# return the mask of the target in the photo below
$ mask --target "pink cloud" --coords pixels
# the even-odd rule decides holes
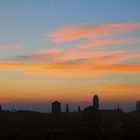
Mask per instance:
[[[122,45],[120,46],[125,45],[137,43],[140,43],[140,39],[134,39],[130,38],[128,39],[102,39],[94,40],[90,42],[82,44],[80,44],[76,46],[75,47],[75,48],[80,49],[97,48],[100,47],[105,47],[113,45]]]
[[[136,59],[140,58],[140,53],[135,51],[128,50],[124,50],[120,49],[120,50],[111,49],[111,51],[107,50],[106,51],[101,49],[103,47],[105,48],[109,46],[120,45],[122,46],[130,44],[140,43],[140,40],[135,38],[114,38],[114,35],[121,34],[133,31],[140,28],[140,24],[136,23],[112,23],[108,24],[104,24],[96,26],[78,25],[74,26],[66,27],[50,34],[49,37],[51,37],[53,41],[59,42],[68,41],[72,41],[80,39],[84,39],[87,38],[91,41],[86,43],[76,45],[69,48],[57,47],[45,50],[39,50],[30,55],[25,56],[17,57],[17,59],[6,60],[0,61],[0,70],[17,70],[22,71],[27,74],[34,75],[46,76],[55,77],[86,77],[99,76],[103,75],[107,73],[118,73],[131,72],[135,73],[136,72],[140,72],[140,63],[138,62],[135,64],[132,59]],[[7,46],[7,48],[18,48],[18,44],[16,45]],[[107,37],[103,37],[106,35],[112,35]],[[98,40],[96,37],[99,35]],[[98,51],[97,48],[101,48]],[[131,62],[125,60],[131,60]]]
[[[112,55],[108,61],[108,62],[113,63],[118,63],[118,62],[131,59],[140,58],[140,53],[125,53],[127,54],[122,55],[124,54],[120,55],[121,54],[116,55]]]
[[[136,29],[140,29],[140,24],[138,23],[108,23],[110,24],[105,24],[94,26],[87,26],[79,25],[67,26],[58,30],[55,31],[49,34],[49,38],[50,37],[52,41],[57,42],[72,41],[81,39],[90,38],[97,37],[95,36],[102,35],[111,35],[130,32],[136,30]]]
[[[43,60],[47,59],[46,60],[50,58],[53,59],[52,62],[65,62],[80,59],[89,59],[93,61],[95,60],[101,63],[116,63],[125,60],[137,58],[140,58],[140,53],[131,53],[126,50],[120,50],[104,51],[92,51],[84,50],[72,49],[68,49],[68,50],[64,52],[61,48],[60,50],[58,49],[54,50],[52,49],[48,50],[50,49],[46,50],[36,52],[37,56],[39,53],[39,57]]]

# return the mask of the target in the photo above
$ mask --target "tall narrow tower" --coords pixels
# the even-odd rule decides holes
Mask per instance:
[[[79,105],[78,108],[78,112],[81,112],[81,109]]]
[[[66,108],[66,113],[69,113],[69,105],[67,103]]]
[[[99,110],[99,99],[97,95],[94,95],[93,100],[93,105],[94,109]]]
[[[136,110],[139,111],[140,111],[140,101],[137,101],[136,104]]]

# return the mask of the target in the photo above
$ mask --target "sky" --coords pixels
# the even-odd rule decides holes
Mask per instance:
[[[140,13],[140,1],[136,0],[64,0],[0,0],[0,103],[4,109],[19,109],[34,110],[44,112],[51,112],[51,102],[57,100],[61,102],[63,110],[65,110],[65,106],[68,102],[71,111],[76,111],[79,105],[83,108],[92,104],[92,98],[96,93],[100,99],[100,108],[115,108],[118,104],[124,110],[134,110],[136,101],[140,99]]]

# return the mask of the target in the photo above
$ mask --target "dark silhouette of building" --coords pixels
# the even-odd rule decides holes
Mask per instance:
[[[81,109],[79,105],[78,108],[78,112],[81,112]]]
[[[93,100],[93,105],[94,109],[99,110],[99,99],[97,95],[94,95]]]
[[[0,105],[0,112],[2,109],[2,105]]]
[[[93,104],[82,111],[78,105],[78,112],[69,112],[69,104],[66,105],[66,112],[61,112],[61,103],[57,101],[52,103],[52,113],[42,113],[33,111],[23,110],[18,110],[12,111],[4,110],[0,111],[0,139],[3,140],[55,140],[59,139],[64,140],[92,140],[90,139],[99,140],[123,140],[132,139],[136,140],[140,139],[140,111],[135,111],[127,113],[121,111],[119,106],[114,109],[99,109],[99,99],[96,94],[93,99]],[[137,109],[138,110],[140,109],[140,101],[138,101],[136,105]],[[2,110],[2,106],[0,106],[1,108]],[[92,98],[91,101],[92,103]]]
[[[140,111],[140,101],[137,101],[136,104],[136,110],[139,111]]]
[[[69,113],[69,105],[67,103],[66,108],[66,112]]]
[[[116,110],[119,111],[123,112],[122,111],[122,110],[119,105],[118,105]]]
[[[94,110],[99,110],[99,97],[96,95],[94,95],[93,100],[93,102],[91,106],[88,106],[88,107],[84,109],[84,111],[89,112],[96,111]]]
[[[52,113],[60,113],[61,111],[61,103],[57,101],[56,101],[52,103]]]

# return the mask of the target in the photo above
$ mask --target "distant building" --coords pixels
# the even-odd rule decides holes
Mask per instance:
[[[95,96],[94,94],[92,106],[90,106],[84,109],[84,111],[89,112],[96,110],[99,110],[99,98],[96,94]]]
[[[81,109],[79,105],[78,108],[78,112],[81,112]]]
[[[66,113],[69,113],[69,105],[67,103],[66,108]]]
[[[122,111],[122,110],[119,105],[118,105],[116,110],[119,111],[123,112]]]
[[[0,105],[0,112],[2,109],[2,105]]]
[[[136,104],[136,110],[139,111],[140,111],[140,101],[137,101]]]
[[[61,111],[61,103],[57,101],[56,101],[52,103],[52,113],[60,113]]]
[[[93,105],[94,109],[99,110],[99,99],[97,95],[94,95],[93,100]]]

